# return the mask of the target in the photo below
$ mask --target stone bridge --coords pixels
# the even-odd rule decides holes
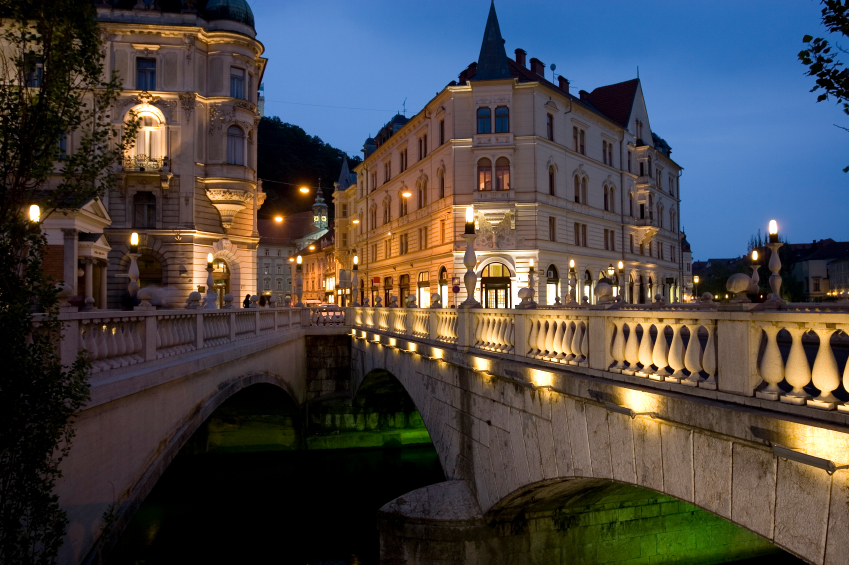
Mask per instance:
[[[499,561],[516,520],[581,499],[589,492],[608,493],[618,485],[631,485],[669,496],[737,524],[813,564],[846,564],[849,547],[849,472],[834,469],[849,460],[849,413],[838,367],[847,357],[842,331],[849,328],[849,316],[843,311],[815,312],[793,309],[768,312],[725,312],[674,306],[660,308],[497,310],[350,308],[338,315],[291,308],[249,310],[62,313],[66,329],[61,355],[66,363],[85,348],[93,361],[91,402],[76,418],[77,435],[56,491],[71,520],[61,562],[78,563],[90,558],[104,527],[103,513],[112,509],[118,518],[106,536],[119,532],[184,443],[219,404],[240,389],[261,381],[282,387],[300,405],[308,398],[307,336],[351,335],[352,397],[372,370],[388,371],[403,385],[423,417],[449,482],[416,491],[385,506],[381,523],[382,552],[387,563],[421,563],[450,554],[454,562]],[[519,553],[533,540],[510,546]]]

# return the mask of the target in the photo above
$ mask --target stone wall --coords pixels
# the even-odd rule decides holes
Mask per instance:
[[[324,336],[306,336],[307,368],[307,401],[310,402],[318,398],[335,393],[350,393],[351,387],[350,381],[351,369],[350,363],[351,357],[350,347],[352,339],[347,335],[341,335],[335,336],[328,335]]]

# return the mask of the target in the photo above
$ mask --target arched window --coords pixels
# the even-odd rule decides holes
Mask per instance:
[[[243,130],[237,126],[230,126],[227,131],[227,163],[234,165],[245,165],[245,158],[244,154],[245,150],[244,138],[245,139]]]
[[[555,182],[555,169],[553,165],[549,167],[548,181],[549,187],[549,195],[556,195]]]
[[[509,124],[509,109],[505,106],[498,106],[495,111],[495,133],[502,133],[510,131]]]
[[[408,212],[408,198],[403,196],[403,194],[399,196],[399,217],[405,216]]]
[[[377,208],[373,207],[369,210],[369,224],[368,229],[374,229],[377,227],[376,218],[376,209]]]
[[[384,202],[383,211],[383,224],[388,224],[391,220],[391,200],[388,196]]]
[[[487,158],[483,158],[478,163],[478,180],[479,190],[483,191],[486,190],[492,190],[492,162]]]
[[[588,182],[586,177],[583,177],[581,184],[581,194],[583,204],[588,204]]]
[[[603,189],[604,191],[604,209],[605,211],[609,211],[609,189],[607,185],[605,185]]]
[[[505,265],[498,262],[493,262],[483,268],[481,272],[481,302],[485,308],[511,308],[511,270]]]
[[[555,304],[556,297],[559,296],[559,273],[555,265],[551,264],[546,270],[546,302],[549,306]]]
[[[407,296],[409,296],[410,292],[410,279],[409,275],[405,274],[399,277],[399,289],[400,293],[399,298],[399,306],[405,306]]]
[[[448,307],[448,301],[449,295],[448,291],[449,287],[449,283],[447,270],[443,265],[438,272],[439,292],[441,299],[443,307]]]
[[[161,133],[162,129],[159,118],[155,115],[149,112],[143,112],[139,114],[139,128],[133,153],[137,159],[142,158],[142,162],[148,160],[152,161],[161,159],[162,155],[162,137]],[[146,166],[152,168],[157,167],[155,163],[139,163],[139,166]]]
[[[480,134],[491,133],[491,109],[487,107],[482,107],[477,110],[477,133]]]
[[[648,203],[649,219],[652,220],[654,219],[654,210],[653,195],[649,193],[648,198]]]
[[[420,308],[429,307],[430,305],[430,293],[429,272],[421,272],[418,274],[417,287],[417,304]]]
[[[581,203],[580,188],[580,178],[577,174],[574,178],[574,201],[577,203]]]
[[[135,193],[133,200],[133,227],[138,228],[143,228],[156,229],[156,199],[153,193],[144,191]]]
[[[496,190],[510,190],[510,161],[505,157],[499,157],[496,161]]]
[[[419,184],[418,189],[418,208],[421,209],[427,205],[427,180],[423,179]]]
[[[439,181],[439,198],[441,199],[445,197],[445,185],[444,172],[440,171],[438,175]]]
[[[611,212],[615,212],[616,205],[615,194],[616,189],[614,186],[610,186],[608,190],[609,194],[608,201],[609,206],[608,210]]]

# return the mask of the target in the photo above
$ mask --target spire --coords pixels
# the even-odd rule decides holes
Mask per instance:
[[[337,184],[337,190],[345,190],[350,186],[351,182],[351,176],[348,162],[347,155],[343,155],[343,162],[342,167],[339,178]]]
[[[509,70],[508,61],[493,1],[491,5],[484,35],[476,72],[472,80],[485,80],[508,79],[513,78]]]

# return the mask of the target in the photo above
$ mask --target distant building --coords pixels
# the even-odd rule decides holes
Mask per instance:
[[[795,263],[793,273],[796,279],[802,282],[803,286],[804,299],[809,301],[820,300],[828,296],[829,292],[837,289],[830,278],[832,270],[835,274],[835,281],[838,285],[843,284],[843,289],[847,286],[841,282],[845,275],[841,261],[849,259],[849,242],[836,242],[832,239],[823,239],[807,244],[790,244],[794,254]],[[834,267],[830,267],[831,263],[835,263]]]
[[[569,293],[569,262],[575,261],[578,299],[584,294],[594,303],[594,285],[622,260],[623,274],[614,273],[614,285],[631,303],[651,302],[658,293],[670,301],[681,300],[684,281],[682,243],[679,221],[681,167],[671,159],[669,145],[652,132],[639,78],[573,95],[564,76],[549,82],[543,63],[517,48],[515,61],[507,58],[495,10],[491,5],[479,58],[411,118],[397,114],[363,145],[364,161],[355,168],[356,183],[335,192],[338,267],[350,270],[354,248],[359,258],[360,295],[371,299],[416,294],[420,306],[428,306],[431,293],[440,293],[448,304],[452,278],[465,274],[463,233],[466,206],[475,206],[478,285],[474,293],[486,308],[514,307],[519,289],[527,284],[530,260],[536,264],[537,303],[550,304]],[[465,299],[465,288],[461,285],[457,300]]]
[[[285,217],[281,223],[271,219],[258,219],[258,226],[260,238],[257,254],[257,287],[260,293],[265,295],[278,294],[285,296],[292,296],[293,288],[293,280],[290,261],[294,256],[298,247],[297,242],[307,234],[314,232],[316,227],[313,221],[313,211],[307,211]]]
[[[841,258],[843,259],[834,260],[828,263],[828,273],[829,287],[832,293],[844,293],[849,292],[849,258]]]

